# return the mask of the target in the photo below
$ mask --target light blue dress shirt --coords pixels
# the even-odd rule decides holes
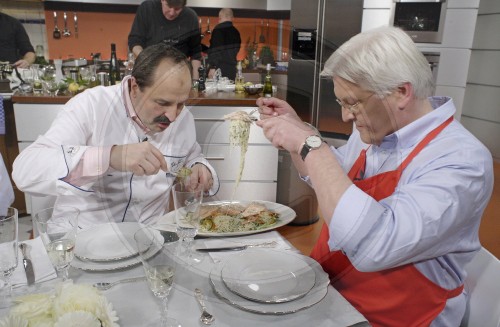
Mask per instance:
[[[463,284],[465,277],[464,267],[481,247],[478,236],[478,231],[482,214],[489,201],[493,187],[493,163],[491,153],[456,120],[449,125],[417,155],[403,172],[396,191],[389,197],[377,202],[353,184],[344,194],[335,210],[329,226],[330,238],[329,245],[331,250],[342,250],[359,271],[379,271],[413,262],[417,269],[430,280],[446,289],[453,289]],[[332,149],[346,172],[350,169],[362,150],[368,147],[365,178],[396,169],[412,150],[425,136],[455,113],[455,108],[451,99],[446,97],[431,97],[434,110],[421,118],[385,137],[379,146],[365,144],[360,140],[359,133],[355,130],[345,145],[337,149]],[[449,300],[445,308],[431,326],[458,326],[465,309],[466,297],[465,293]]]

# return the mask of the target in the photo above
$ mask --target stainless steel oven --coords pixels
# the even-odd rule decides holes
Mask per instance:
[[[393,21],[393,25],[401,28],[408,33],[415,43],[441,43],[442,39],[446,12],[446,0],[394,0],[395,6]]]

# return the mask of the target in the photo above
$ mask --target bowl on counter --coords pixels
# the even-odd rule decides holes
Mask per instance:
[[[263,89],[263,85],[259,84],[255,84],[253,85],[245,85],[244,88],[246,93],[250,95],[254,95],[259,93],[262,92]]]

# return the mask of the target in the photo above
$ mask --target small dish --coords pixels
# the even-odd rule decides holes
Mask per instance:
[[[281,251],[269,251],[249,250],[241,254],[231,257],[224,266],[221,272],[222,279],[227,288],[239,295],[245,298],[253,301],[269,303],[279,303],[292,301],[304,296],[312,289],[315,284],[315,272],[301,256]]]
[[[256,85],[245,85],[244,88],[246,93],[250,95],[254,95],[259,93],[262,92],[263,88],[263,86],[259,84],[254,84]]]
[[[116,261],[125,259],[138,255],[138,250],[143,251],[148,249],[137,249],[134,240],[134,233],[143,226],[141,224],[132,222],[125,222],[121,223],[109,223],[98,225],[78,233],[75,248],[75,256],[80,259],[94,261]]]

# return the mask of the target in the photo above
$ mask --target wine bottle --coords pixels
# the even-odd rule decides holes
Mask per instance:
[[[272,97],[272,86],[271,69],[271,65],[268,63],[266,67],[266,74],[264,82],[263,93],[264,97]]]
[[[110,85],[114,85],[119,83],[121,79],[120,70],[116,54],[116,46],[113,42],[111,45],[111,56],[109,68],[109,77]]]
[[[241,61],[238,61],[237,68],[237,72],[235,80],[235,92],[238,93],[243,93],[244,91],[244,78],[242,72],[242,65]]]

